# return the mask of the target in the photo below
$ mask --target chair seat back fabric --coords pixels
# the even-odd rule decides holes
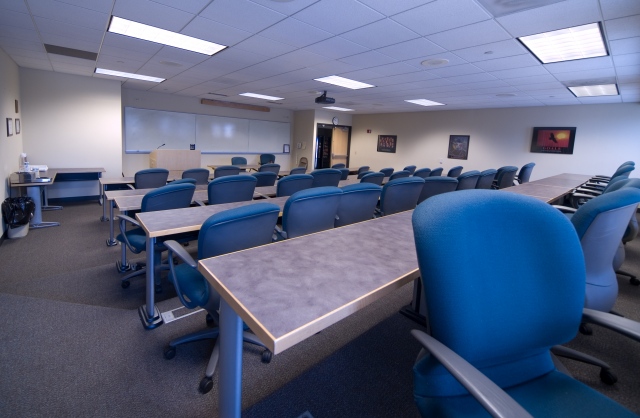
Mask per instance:
[[[381,186],[383,181],[385,177],[384,173],[378,172],[371,172],[364,174],[361,179],[361,183],[372,183]]]
[[[313,177],[309,174],[296,174],[287,176],[279,180],[276,185],[276,196],[279,197],[286,196],[290,196],[297,192],[301,190],[310,189],[313,183]]]
[[[372,219],[382,191],[382,187],[371,183],[358,183],[342,187],[343,193],[341,197],[334,226],[339,227],[367,220]]]
[[[390,177],[394,170],[394,169],[389,167],[387,168],[383,168],[378,171],[383,173],[385,177]]]
[[[260,165],[275,163],[275,155],[273,154],[261,154],[259,158],[259,161]]]
[[[413,175],[416,169],[416,166],[414,165],[410,165],[403,168],[404,171],[407,171],[411,174],[409,175]]]
[[[260,187],[271,186],[275,185],[277,178],[277,174],[273,172],[264,171],[266,172],[258,172],[250,174],[257,179],[256,187]]]
[[[247,159],[244,157],[232,157],[231,161],[231,165],[246,165],[247,163]]]
[[[400,170],[402,171],[393,172],[389,178],[389,180],[394,180],[398,178],[404,178],[412,176],[410,172],[405,170]]]
[[[168,180],[169,170],[162,168],[152,168],[148,169],[141,170],[135,173],[134,178],[134,187],[137,189],[147,189],[160,187],[166,185]]]
[[[340,168],[337,169],[340,170],[341,174],[341,176],[340,180],[347,180],[347,179],[349,175],[349,169],[344,167]]]
[[[375,173],[372,171],[359,171],[357,175],[357,179],[361,179],[366,175],[371,173]],[[383,176],[384,178],[384,175]]]
[[[429,177],[431,173],[431,169],[429,168],[423,168],[416,170],[413,174],[414,176],[424,178]]]
[[[456,191],[457,190],[475,189],[477,184],[478,179],[480,176],[480,172],[476,170],[472,170],[461,174],[457,177],[458,183]]]
[[[408,210],[414,209],[416,206],[425,181],[425,179],[413,176],[391,180],[385,184],[382,190],[380,200],[380,213],[384,216]]]
[[[358,173],[358,178],[361,178],[361,173],[367,172],[370,171],[370,167],[368,166],[361,166],[358,170],[357,175]]]
[[[532,171],[535,165],[536,164],[532,162],[524,165],[521,168],[517,175],[517,181],[521,184],[529,182]]]
[[[440,168],[433,169],[430,174],[430,176],[441,176],[443,171],[443,168],[439,167]]]
[[[346,167],[346,164],[342,163],[336,163],[338,164],[334,164],[330,167],[333,168],[337,169],[344,168]]]
[[[500,189],[507,188],[513,186],[513,184],[518,168],[514,166],[505,166],[498,169],[496,174],[494,183],[493,187],[496,189]]]
[[[289,174],[291,175],[300,174],[305,174],[307,169],[305,168],[307,167],[296,167],[291,169]]]
[[[450,169],[447,174],[448,177],[452,177],[457,178],[461,173],[463,169],[463,167],[461,166],[455,166]]]
[[[252,200],[257,182],[255,177],[248,175],[233,175],[217,178],[211,181],[208,186],[208,204],[218,204]]]
[[[317,169],[310,173],[314,177],[313,187],[319,187],[330,186],[337,187],[339,183],[342,176],[341,170],[335,169],[330,169]]]
[[[440,194],[450,192],[456,190],[459,183],[458,179],[450,177],[444,176],[439,176],[433,177],[426,178],[422,190],[418,199],[418,204],[431,197]]]
[[[171,184],[160,187],[145,194],[141,203],[141,211],[146,212],[175,209],[189,207],[192,202],[195,189],[195,185],[188,183],[181,183],[179,184]]]
[[[492,169],[488,169],[481,172],[476,185],[476,189],[491,189],[492,185],[498,170]]]
[[[284,206],[282,218],[282,228],[285,233],[287,238],[292,238],[333,228],[335,219],[343,190],[337,187],[325,186],[327,187],[317,187],[297,192],[290,196]]]
[[[280,165],[279,164],[271,163],[267,163],[269,164],[264,164],[259,167],[258,172],[272,172],[276,174],[276,175],[279,174],[280,169]]]
[[[235,166],[220,166],[214,169],[214,179],[226,176],[237,175],[240,173],[240,168]]]
[[[182,174],[182,179],[190,178],[196,180],[196,184],[205,185],[203,184],[208,184],[210,173],[209,169],[205,168],[195,168],[186,170]]]

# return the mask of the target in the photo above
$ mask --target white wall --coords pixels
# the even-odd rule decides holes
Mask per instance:
[[[532,180],[565,172],[589,174],[611,174],[621,162],[640,159],[640,104],[605,104],[598,105],[564,106],[448,111],[437,111],[391,114],[354,115],[351,148],[351,166],[368,165],[375,170],[385,167],[393,167],[398,170],[409,164],[432,168],[442,166],[445,172],[453,166],[462,165],[464,170],[496,168],[507,165],[521,166],[529,162],[536,162],[532,176]],[[573,155],[556,155],[529,152],[533,127],[577,127]],[[449,135],[470,135],[469,155],[468,160],[447,159]],[[377,136],[383,134],[398,135],[397,153],[380,153],[376,151]]]
[[[11,118],[15,124],[15,118],[20,118],[23,123],[25,122],[22,117],[22,101],[20,95],[20,79],[19,68],[11,58],[0,48],[0,119],[1,123],[0,132],[0,174],[4,180],[0,184],[0,196],[2,196],[1,202],[10,195],[10,190],[8,183],[8,176],[19,169],[19,156],[23,148],[23,134],[15,134],[7,138],[6,122],[6,118]],[[3,220],[0,220],[2,228],[2,235],[6,230],[6,226]],[[19,100],[19,106],[18,113],[15,112],[15,100]]]
[[[264,120],[291,123],[291,130],[293,133],[293,111],[271,108],[270,112],[262,112],[238,109],[204,105],[200,103],[200,98],[128,89],[122,89],[122,107],[133,107],[147,109],[162,110],[179,112],[250,119]],[[138,170],[149,168],[149,154],[124,154],[124,143],[122,149],[122,156],[124,175],[131,176]],[[215,164],[230,164],[232,156],[244,156],[250,164],[258,164],[259,154],[202,154],[202,167]],[[282,170],[289,170],[294,160],[293,146],[290,141],[292,154],[276,154],[276,163],[280,164]]]

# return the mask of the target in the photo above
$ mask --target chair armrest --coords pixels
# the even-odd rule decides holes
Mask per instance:
[[[272,237],[272,241],[280,241],[286,239],[287,239],[287,234],[280,226],[276,225],[274,228],[274,233]]]
[[[138,227],[140,227],[141,226],[137,220],[133,218],[126,215],[121,214],[115,217],[116,222],[118,220],[122,221],[121,222],[121,226],[124,222],[124,221],[128,222]]]
[[[591,199],[595,197],[599,196],[599,194],[597,195],[581,193],[574,193],[570,196],[573,197],[588,199]]]
[[[172,283],[181,302],[184,306],[190,309],[197,308],[197,304],[185,298],[180,288],[179,280],[176,279],[175,265],[173,259],[174,255],[181,259],[184,263],[188,264],[191,268],[196,269],[197,267],[197,263],[191,256],[182,246],[181,244],[174,240],[168,240],[163,242],[164,246],[168,249],[168,258],[170,274],[169,273],[169,278]]]
[[[602,192],[603,191],[590,188],[581,187],[574,189],[574,194],[577,193],[584,193],[589,194],[593,196],[596,196],[602,194]]]
[[[127,183],[126,185],[131,189],[135,190],[135,189],[134,185],[130,184]]]
[[[564,213],[574,213],[578,210],[576,208],[559,205],[551,205],[555,208],[559,210]]]
[[[493,417],[531,417],[530,414],[497,385],[460,356],[444,345],[429,335],[419,330],[411,330],[412,335],[421,343],[423,347],[441,363],[470,393]]]
[[[640,323],[629,319],[608,313],[585,308],[583,311],[582,320],[585,322],[603,326],[635,340],[640,342]]]

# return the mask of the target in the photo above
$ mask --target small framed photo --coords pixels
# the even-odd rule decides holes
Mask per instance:
[[[21,123],[19,118],[16,118],[15,121],[15,132],[16,134],[20,134],[21,132]]]
[[[290,145],[288,144],[283,144],[283,153],[288,154],[286,153],[290,153]]]
[[[460,159],[467,160],[468,156],[469,147],[470,135],[450,135],[448,151],[448,159]]]
[[[11,118],[6,118],[6,122],[7,136],[8,137],[13,135],[13,119]]]
[[[534,127],[533,132],[530,152],[560,154],[573,154],[576,131],[576,127]]]
[[[397,139],[397,135],[379,135],[377,145],[377,152],[396,153]]]

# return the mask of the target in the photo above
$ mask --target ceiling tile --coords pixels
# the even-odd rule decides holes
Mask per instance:
[[[323,40],[332,37],[332,34],[328,32],[307,24],[298,20],[290,18],[279,22],[264,30],[260,34],[260,36],[282,43],[292,45],[300,48]]]
[[[581,83],[586,82],[590,84],[602,84],[600,79],[610,79],[615,78],[615,71],[612,67],[608,69],[600,69],[559,73],[554,75],[558,80],[564,82],[568,85],[575,83]]]
[[[537,65],[539,66],[534,66],[519,68],[497,71],[491,71],[491,74],[500,79],[516,78],[523,77],[545,75],[549,75],[548,71],[541,65]]]
[[[544,65],[548,72],[552,74],[571,72],[575,72],[581,70],[604,69],[609,69],[613,68],[612,58],[609,55],[604,57],[601,57],[570,61],[547,64]]]
[[[600,0],[600,4],[602,11],[603,16],[606,20],[618,18],[635,14],[640,14],[640,3],[636,0]]]
[[[471,64],[461,64],[463,65],[451,66],[447,66],[440,68],[429,69],[428,72],[437,76],[442,77],[448,78],[466,75],[482,73],[482,70],[476,66]],[[494,79],[494,76],[488,75],[490,79]]]
[[[369,24],[384,18],[384,15],[354,0],[325,0],[321,2],[318,2],[295,14],[294,18],[303,22],[334,34],[340,34]]]
[[[29,11],[26,2],[23,0],[3,0],[1,4],[0,3],[0,8],[3,12],[7,11],[11,11],[23,13],[29,13]]]
[[[418,34],[389,19],[384,19],[352,31],[342,34],[341,36],[356,43],[373,49],[379,48],[413,39],[418,38]]]
[[[640,52],[640,37],[632,37],[618,40],[609,41],[610,51],[612,55],[635,53]]]
[[[385,15],[390,16],[409,10],[428,3],[434,2],[436,0],[406,0],[400,1],[378,0],[358,0],[362,3],[365,4],[374,9]]]
[[[541,66],[539,62],[527,52],[526,54],[484,61],[473,63],[479,68],[486,71],[495,71],[526,67]]]
[[[444,48],[450,50],[456,50],[504,40],[512,38],[502,27],[492,20],[488,20],[463,27],[427,36],[427,39]]]
[[[171,31],[180,32],[196,15],[149,0],[128,0],[126,1],[116,1],[113,11],[113,15],[119,17]]]
[[[208,19],[200,17],[195,18],[179,33],[189,36],[227,46],[232,46],[252,36],[252,33],[244,30],[239,29]]]
[[[3,47],[3,50],[8,54],[15,58],[16,57],[32,58],[46,60],[49,58],[43,47],[41,51],[29,49],[25,49],[10,47]]]
[[[543,82],[541,84],[540,82],[533,84],[518,84],[517,87],[519,90],[524,91],[533,92],[541,90],[566,90],[566,86],[558,81]],[[510,82],[509,80],[505,80],[506,82]]]
[[[509,39],[502,41],[496,42],[473,47],[455,50],[454,53],[469,62],[473,62],[489,60],[493,60],[505,57],[520,55],[525,53],[529,53],[527,49],[523,47],[521,43],[514,39]]]
[[[553,76],[549,74],[532,76],[522,77],[518,77],[514,78],[504,79],[504,81],[511,85],[515,85],[515,86],[536,84],[543,83],[557,83],[558,80]]]
[[[196,14],[200,12],[203,8],[209,4],[213,0],[182,0],[178,1],[172,0],[152,0],[155,2],[187,12],[191,14]]]
[[[99,12],[85,8],[68,4],[63,2],[48,0],[29,0],[31,12],[34,16],[42,17],[48,19],[62,22],[76,26],[89,28],[102,31],[106,28],[110,18],[109,14]]]
[[[216,0],[203,10],[200,14],[200,16],[232,26],[243,30],[250,28],[255,33],[261,31],[285,18],[287,16],[248,0]]]
[[[87,43],[90,43],[96,45],[90,51],[96,53],[98,49],[103,37],[104,32],[102,31],[89,28],[75,26],[71,24],[39,17],[35,17],[34,19],[44,42],[49,43],[45,38],[46,35],[62,36],[72,38],[80,38]],[[55,44],[59,46],[70,47],[67,45],[63,45]]]
[[[251,0],[252,2],[263,6],[285,15],[291,15],[296,13],[301,10],[306,8],[320,0],[307,0],[285,1],[263,0]]]
[[[613,60],[616,66],[616,67],[635,66],[640,65],[640,53],[633,54],[628,54],[616,56],[613,57]]]
[[[38,52],[45,52],[44,46],[41,41],[23,40],[18,40],[14,38],[8,38],[0,35],[0,44],[7,53],[11,54],[8,52],[10,48],[14,48],[17,50],[26,50]]]
[[[53,71],[53,68],[50,61],[36,58],[25,57],[15,56],[14,60],[18,66],[26,68],[40,69],[44,70]]]
[[[348,57],[343,58],[337,61],[343,62],[347,64],[353,65],[360,68],[367,68],[387,64],[394,62],[394,60],[384,55],[374,51],[370,51],[364,53],[355,55]]]
[[[445,49],[424,38],[418,38],[377,49],[376,51],[393,58],[404,61],[409,59],[437,54],[445,52]]]
[[[423,36],[458,28],[474,23],[480,22],[492,18],[489,14],[476,3],[472,0],[449,0],[432,2],[420,7],[392,16],[394,20]]]
[[[248,52],[259,54],[263,54],[271,56],[278,56],[292,51],[299,48],[292,45],[279,42],[260,36],[253,36],[245,40],[234,46],[233,50],[242,50]]]
[[[605,28],[608,40],[615,40],[640,36],[640,15],[636,15],[618,19],[608,20],[605,23]]]
[[[11,10],[4,10],[0,8],[0,34],[4,33],[7,26],[24,29],[31,30],[36,30],[32,20],[30,15],[27,13],[16,12]]]
[[[391,76],[421,71],[413,66],[398,62],[370,68],[369,71],[376,73],[380,76],[380,75],[387,76]]]
[[[369,50],[365,47],[340,37],[333,37],[308,46],[304,48],[307,51],[328,57],[332,59],[337,59],[358,54]]]

